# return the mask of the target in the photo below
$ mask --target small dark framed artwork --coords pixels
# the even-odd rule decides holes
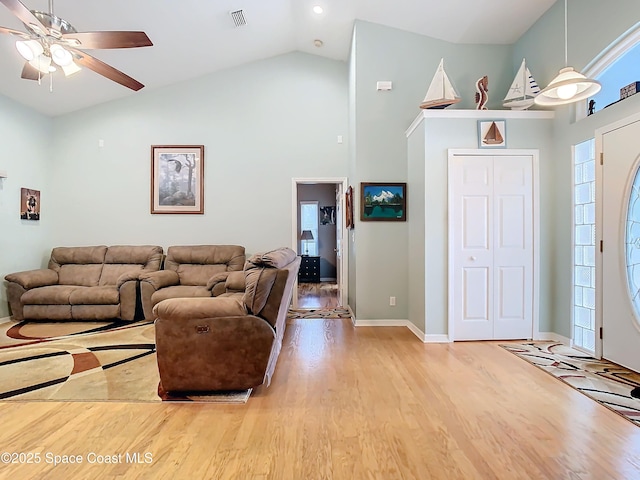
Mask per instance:
[[[320,225],[335,225],[336,221],[336,206],[324,206],[320,208]]]
[[[26,188],[21,188],[20,214],[20,218],[24,220],[40,220],[40,191]]]
[[[478,120],[478,140],[479,148],[506,148],[506,121],[503,119],[498,119],[494,120]]]
[[[407,187],[406,183],[362,182],[360,204],[361,221],[406,221],[407,206],[406,201],[406,191]]]
[[[347,228],[350,229],[354,228],[353,205],[353,190],[352,186],[349,186],[346,191],[345,195],[346,225]]]

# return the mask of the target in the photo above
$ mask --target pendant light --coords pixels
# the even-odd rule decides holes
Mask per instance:
[[[543,106],[549,106],[564,105],[582,100],[594,95],[601,90],[601,84],[597,81],[588,78],[568,65],[568,13],[567,0],[565,0],[564,24],[565,38],[565,67],[560,70],[558,75],[535,97],[535,104]]]

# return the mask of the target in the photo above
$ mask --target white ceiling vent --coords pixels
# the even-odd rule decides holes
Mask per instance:
[[[244,14],[244,10],[240,9],[241,10],[231,11],[229,12],[232,19],[234,23],[235,27],[239,27],[243,26],[247,24],[246,19]]]

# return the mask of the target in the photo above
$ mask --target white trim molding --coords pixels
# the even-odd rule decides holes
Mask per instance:
[[[354,327],[407,327],[418,339],[424,343],[451,343],[449,336],[445,334],[426,334],[408,320],[402,319],[395,319],[357,320],[352,316]]]
[[[408,138],[424,119],[493,119],[497,118],[504,119],[524,119],[528,120],[537,119],[553,119],[555,116],[555,111],[537,110],[532,111],[528,110],[484,110],[454,109],[450,110],[444,109],[425,109],[419,113],[405,133]]]

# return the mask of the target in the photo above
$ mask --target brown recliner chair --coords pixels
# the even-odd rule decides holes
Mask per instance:
[[[235,271],[242,271],[245,261],[245,247],[236,245],[188,245],[183,246],[172,246],[168,248],[163,270],[155,272],[149,272],[140,276],[140,292],[144,318],[152,319],[152,310],[154,306],[163,300],[171,298],[198,297],[207,297],[216,296],[225,292],[225,282],[229,273]]]
[[[154,307],[157,358],[162,390],[169,392],[188,392],[230,390],[243,390],[270,383],[281,347],[286,324],[286,319],[301,258],[290,248],[282,248],[268,252],[254,255],[246,262],[244,270],[246,287],[244,293],[232,293],[212,298],[180,298],[163,300]]]

